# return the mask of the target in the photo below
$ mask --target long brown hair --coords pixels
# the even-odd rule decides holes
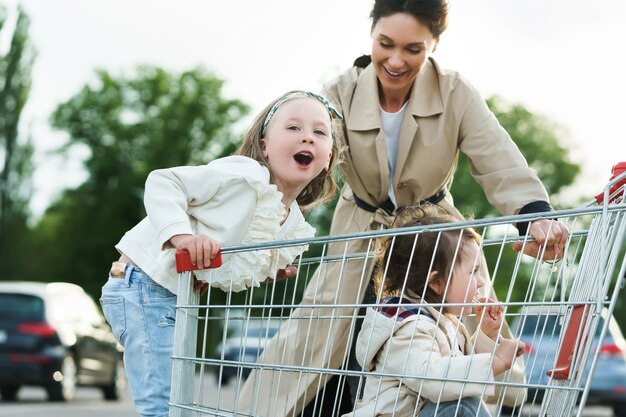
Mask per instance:
[[[480,244],[480,237],[471,227],[458,230],[451,230],[435,232],[425,231],[417,233],[379,239],[375,261],[374,280],[379,297],[394,296],[401,296],[404,291],[408,290],[430,303],[439,303],[443,302],[442,296],[429,287],[429,279],[431,272],[436,271],[440,289],[444,288],[450,274],[456,254],[456,263],[461,260],[463,245],[469,242]],[[398,214],[392,227],[406,227],[436,225],[459,221],[436,205],[428,204],[403,208]]]
[[[328,170],[324,170],[306,186],[296,199],[297,203],[303,210],[307,210],[315,206],[323,203],[331,199],[337,191],[336,172],[336,167],[341,159],[341,155],[342,149],[339,145],[339,136],[341,132],[339,124],[335,119],[331,118],[332,142],[332,153]],[[242,143],[235,154],[249,157],[257,161],[262,165],[268,167],[271,177],[271,171],[267,159],[263,156],[262,141],[263,137],[262,133],[264,121],[272,108],[280,99],[296,91],[290,91],[277,98],[268,104],[255,118],[245,134]]]

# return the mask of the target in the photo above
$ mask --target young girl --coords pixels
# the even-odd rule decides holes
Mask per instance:
[[[471,338],[460,319],[472,313],[468,303],[472,303],[483,284],[482,275],[487,271],[480,271],[480,236],[472,229],[467,228],[462,230],[429,232],[383,239],[376,259],[375,282],[384,306],[378,309],[368,308],[356,345],[356,356],[365,371],[388,374],[407,375],[411,377],[370,376],[366,379],[363,399],[355,412],[345,416],[377,416],[381,415],[430,417],[434,416],[485,417],[490,415],[481,398],[497,400],[494,377],[510,369],[516,357],[522,354],[525,349],[516,340],[502,339],[499,335],[502,324],[502,306],[484,304],[491,300],[481,299],[482,306],[475,306],[480,327]],[[397,217],[395,227],[433,225],[458,221],[435,206],[424,206],[404,209]],[[526,394],[524,389],[508,386],[505,391],[505,405],[523,404]],[[523,374],[510,376],[509,380],[523,381]]]
[[[174,252],[185,248],[190,252],[192,263],[201,268],[208,266],[222,245],[227,245],[313,237],[315,231],[304,219],[301,208],[316,205],[330,198],[335,191],[336,184],[331,173],[339,152],[333,136],[335,121],[342,117],[323,96],[304,91],[292,91],[269,104],[254,120],[236,156],[221,158],[203,166],[189,166],[158,170],[151,173],[146,182],[144,200],[147,217],[125,234],[116,246],[121,255],[119,262],[114,262],[107,283],[103,286],[101,302],[105,316],[125,351],[124,360],[135,408],[143,416],[168,416],[177,280]],[[300,246],[224,256],[222,267],[209,271],[196,271],[196,288],[212,285],[227,291],[239,291],[286,274],[284,269],[308,247]]]

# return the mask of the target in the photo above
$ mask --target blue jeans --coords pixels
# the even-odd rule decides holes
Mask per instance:
[[[419,413],[419,417],[492,417],[481,398],[477,397],[465,397],[460,400],[456,400],[444,402],[440,402],[439,405],[428,400]]]
[[[142,417],[167,417],[170,392],[175,315],[176,296],[155,282],[138,267],[128,263],[125,269],[123,277],[110,277],[102,289],[101,303],[105,317],[119,342],[124,348],[124,361],[127,378],[129,383],[135,408]]]

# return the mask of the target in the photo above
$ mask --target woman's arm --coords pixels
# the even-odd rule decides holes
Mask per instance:
[[[546,190],[534,170],[530,168],[516,145],[487,106],[484,100],[476,90],[461,79],[459,85],[452,97],[460,101],[467,101],[460,118],[459,141],[460,150],[468,156],[472,174],[483,188],[490,203],[505,215],[547,212],[552,210]],[[524,253],[537,258],[541,256],[541,245],[546,245],[544,259],[548,260],[559,259],[563,256],[563,249],[570,233],[564,224],[547,220],[539,220],[531,224],[529,231],[527,221],[516,224],[521,236],[527,233],[536,240],[528,243],[524,246]],[[512,246],[516,250],[522,250],[521,242]]]

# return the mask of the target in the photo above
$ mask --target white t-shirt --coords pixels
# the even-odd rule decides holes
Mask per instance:
[[[396,198],[393,186],[393,181],[400,137],[401,125],[408,102],[405,102],[401,109],[395,113],[390,113],[380,108],[380,114],[385,140],[389,170],[389,186],[388,193],[389,197],[396,207],[397,205]]]

